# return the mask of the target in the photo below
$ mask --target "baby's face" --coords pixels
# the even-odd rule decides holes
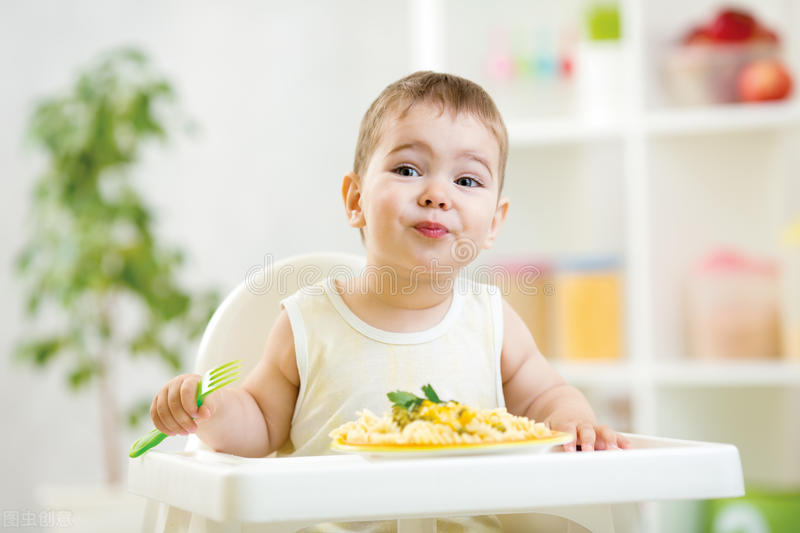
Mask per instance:
[[[479,120],[467,114],[453,115],[450,111],[441,112],[438,106],[422,103],[412,107],[405,116],[392,118],[384,126],[381,138],[360,181],[360,216],[354,226],[363,228],[368,258],[373,264],[393,266],[405,270],[443,266],[459,269],[474,260],[480,250],[490,247],[505,218],[507,200],[499,200],[500,177],[498,173],[500,152],[498,143],[492,132]]]

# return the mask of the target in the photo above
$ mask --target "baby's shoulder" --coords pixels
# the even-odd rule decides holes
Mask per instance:
[[[326,279],[307,284],[306,284],[297,289],[282,300],[282,302],[291,301],[304,301],[316,299],[325,296],[326,292],[326,286],[330,281]]]
[[[281,306],[287,310],[292,320],[297,322],[302,316],[304,320],[319,319],[333,316],[336,312],[338,296],[334,293],[338,290],[330,277],[303,286],[287,297],[281,300]]]

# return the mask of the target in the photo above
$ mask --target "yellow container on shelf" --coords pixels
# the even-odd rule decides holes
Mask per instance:
[[[557,300],[555,324],[557,345],[559,353],[564,359],[576,361],[595,360],[614,360],[622,357],[622,284],[618,261],[611,257],[598,257],[589,259],[573,260],[561,262],[555,276]]]
[[[496,279],[492,281],[499,287],[504,297],[509,304],[517,313],[529,329],[541,353],[547,357],[552,355],[551,330],[554,289],[551,275],[552,267],[547,262],[521,259],[506,259],[496,263],[495,267]]]

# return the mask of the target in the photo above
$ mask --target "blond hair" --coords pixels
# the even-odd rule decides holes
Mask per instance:
[[[508,150],[508,137],[506,127],[494,102],[485,90],[476,83],[455,75],[426,71],[417,71],[387,86],[370,106],[362,119],[357,142],[353,169],[356,174],[362,176],[378,143],[387,119],[393,115],[402,118],[417,103],[422,102],[438,104],[443,111],[449,111],[455,114],[464,113],[471,115],[482,122],[492,133],[498,142],[499,148],[499,164],[498,175],[502,189]]]

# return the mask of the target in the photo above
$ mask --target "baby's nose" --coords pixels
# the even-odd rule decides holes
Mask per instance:
[[[424,207],[437,207],[441,209],[450,209],[450,201],[445,191],[439,186],[435,184],[430,184],[422,193],[419,198],[419,204]]]
[[[429,198],[425,198],[425,206],[429,207],[435,205],[436,203],[435,201]],[[444,208],[447,206],[447,202],[441,200],[438,204],[439,209],[440,208]]]

